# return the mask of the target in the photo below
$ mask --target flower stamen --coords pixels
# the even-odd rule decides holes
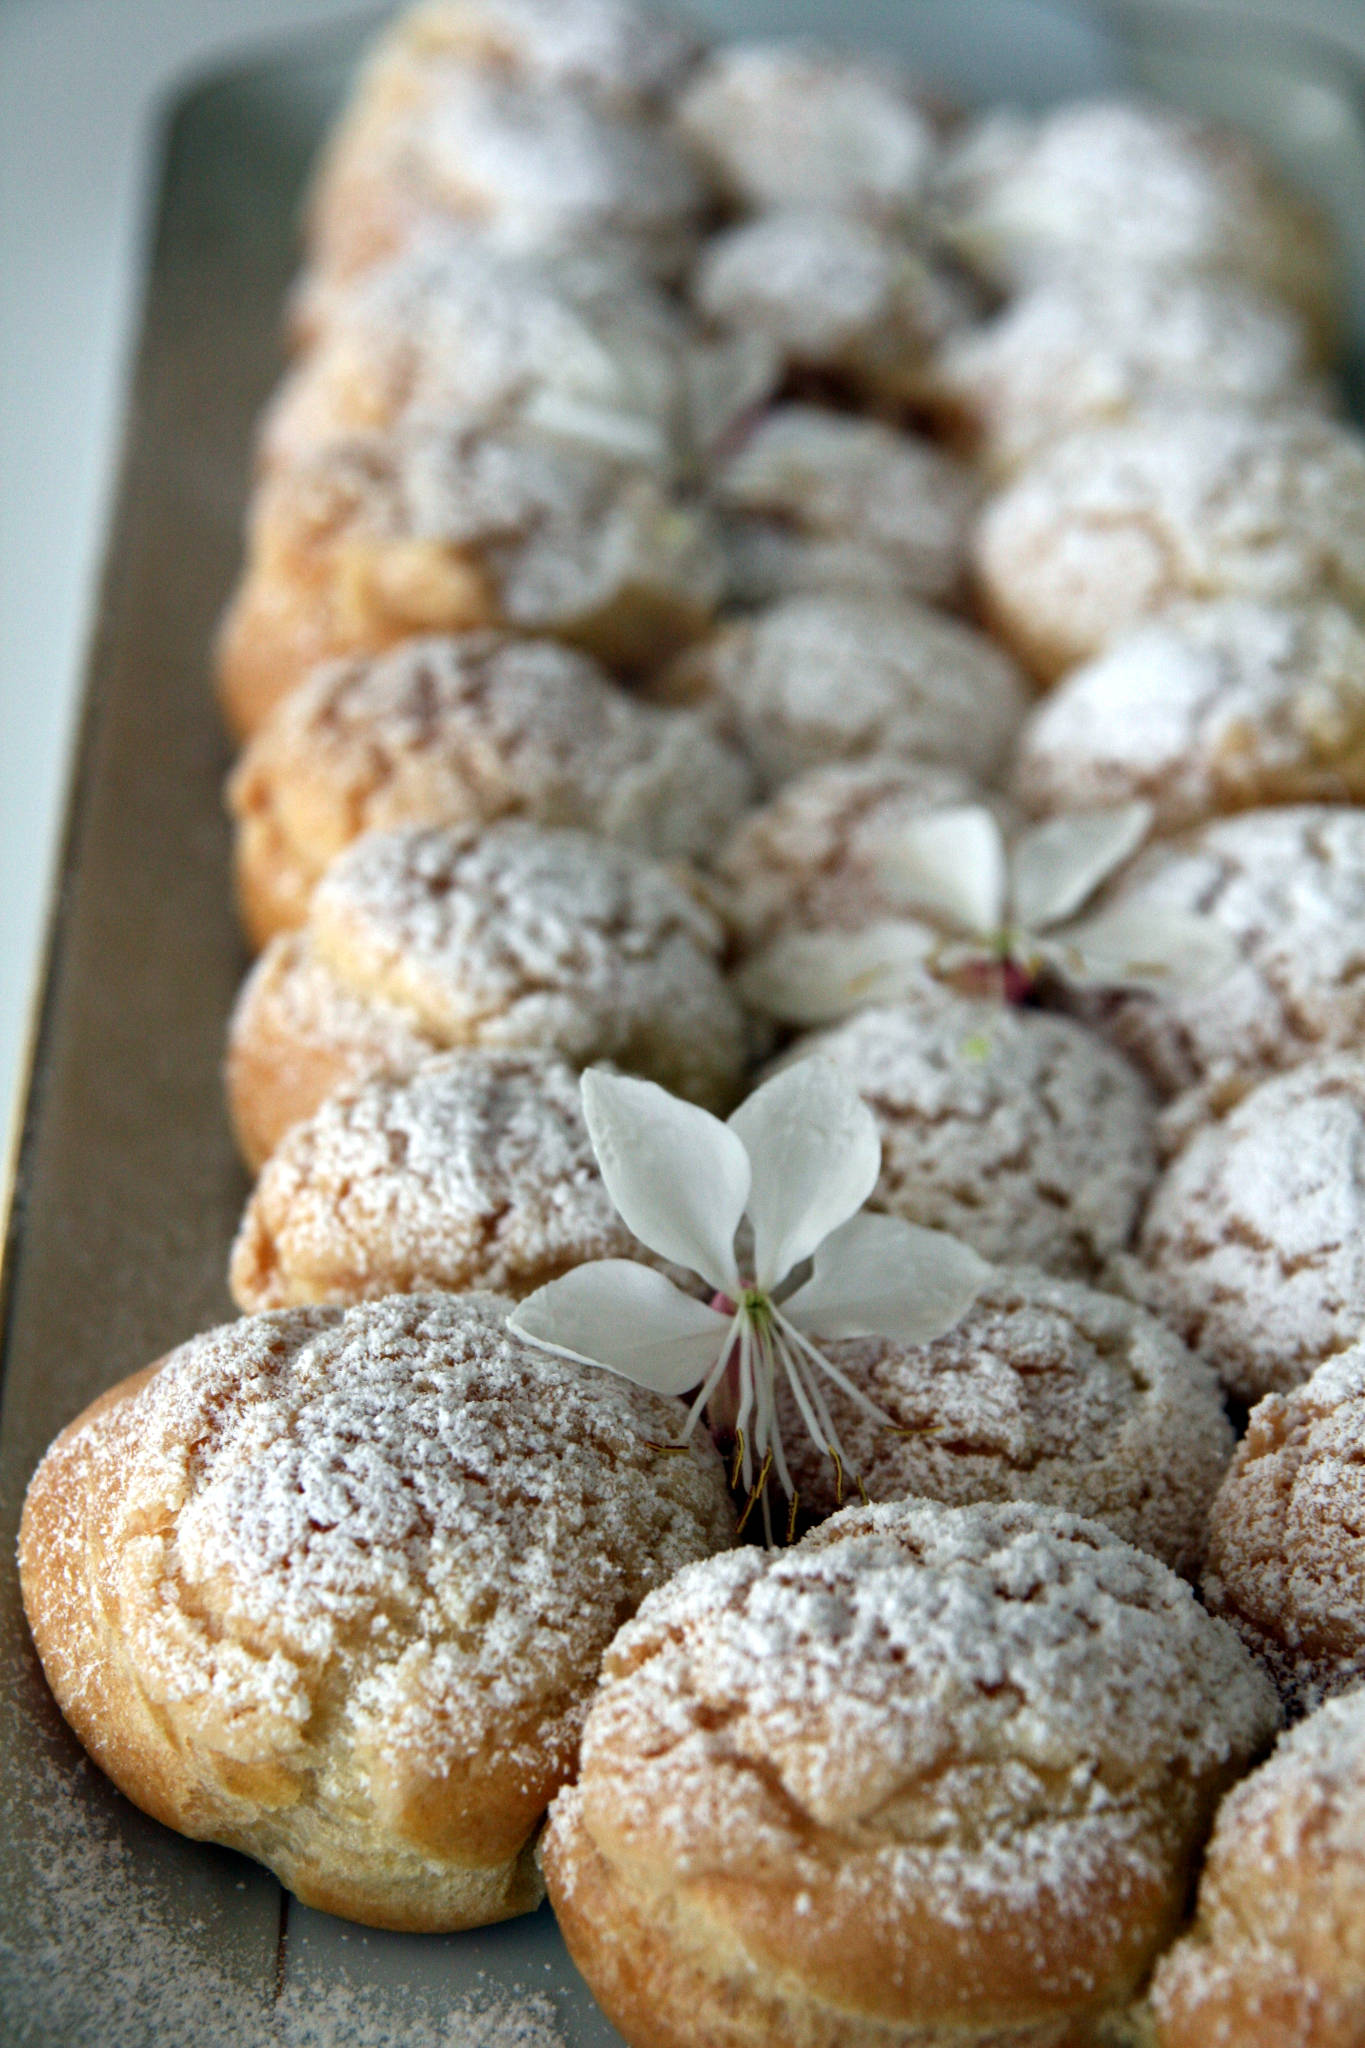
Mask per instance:
[[[808,1382],[795,1350],[783,1340],[779,1331],[783,1360],[790,1385],[810,1437],[817,1447],[836,1447],[841,1471],[846,1456],[824,1399],[813,1374]]]
[[[684,1444],[689,1440],[698,1420],[715,1393],[728,1366],[733,1345],[743,1325],[743,1312],[737,1308],[722,1344],[715,1364],[695,1396],[680,1434],[679,1441]]]
[[[804,1336],[794,1325],[778,1317],[784,1336],[799,1347],[812,1364],[827,1375],[837,1387],[857,1404],[873,1419],[885,1426],[892,1426],[892,1418],[874,1402]]]
[[[749,1491],[745,1507],[740,1516],[737,1526],[737,1534],[742,1534],[754,1507],[761,1498],[766,1505],[766,1486],[773,1462],[772,1453],[770,1449],[765,1455],[756,1480]]]

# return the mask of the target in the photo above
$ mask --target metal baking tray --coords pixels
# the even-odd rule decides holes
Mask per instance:
[[[524,2011],[527,2042],[603,2048],[616,2040],[569,1964],[549,1911],[473,1935],[407,1938],[366,1932],[297,1905],[264,1870],[223,1850],[182,1840],[132,1809],[82,1756],[47,1695],[20,1613],[12,1554],[24,1484],[51,1436],[101,1389],[230,1313],[224,1258],[247,1188],[224,1122],[219,1071],[225,1015],[246,961],[232,917],[220,785],[229,760],[206,678],[210,635],[237,566],[253,420],[280,370],[280,303],[297,259],[296,219],[307,167],[373,22],[273,49],[193,84],[165,113],[160,187],[119,491],[89,669],[0,1285],[0,2038],[11,2048],[314,2045],[318,2048],[476,2048],[517,2038],[475,2009],[510,1996]],[[694,10],[724,34],[809,31],[895,51],[963,101],[1033,103],[1134,83],[1240,122],[1336,215],[1351,284],[1351,393],[1360,399],[1365,320],[1365,23],[1357,50],[1238,9],[1150,4],[1093,7],[1040,0],[715,0]]]

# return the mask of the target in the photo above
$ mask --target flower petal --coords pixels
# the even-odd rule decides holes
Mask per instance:
[[[981,805],[951,806],[909,822],[883,843],[877,863],[878,881],[889,899],[973,935],[992,935],[1004,924],[1007,912],[1007,864],[1003,838],[995,816]]]
[[[590,1068],[582,1077],[582,1098],[587,1125],[608,1192],[628,1228],[656,1254],[697,1272],[715,1289],[734,1295],[738,1286],[733,1240],[750,1188],[750,1161],[743,1145],[723,1122],[697,1106],[681,1100],[654,1083]]]
[[[733,979],[743,1001],[784,1022],[809,1026],[842,1018],[861,1006],[898,999],[924,982],[926,960],[938,942],[930,928],[907,920],[887,920],[853,932],[800,931],[783,934],[746,963]]]
[[[625,1259],[589,1262],[535,1291],[508,1314],[507,1328],[536,1347],[611,1371],[660,1394],[680,1395],[698,1384],[715,1364],[729,1328],[729,1318],[684,1294],[656,1270]]]
[[[1121,806],[1059,815],[1025,832],[1016,843],[1011,863],[1012,917],[1027,930],[1044,929],[1072,917],[1111,873],[1139,847],[1148,832],[1153,814],[1149,804],[1139,801]]]
[[[863,1205],[876,1183],[880,1169],[881,1143],[874,1117],[847,1076],[829,1060],[810,1057],[783,1070],[756,1090],[730,1118],[730,1127],[743,1142],[753,1169],[747,1211],[754,1228],[755,1276],[760,1287],[770,1289]]]
[[[1046,956],[1063,978],[1081,986],[1150,988],[1156,990],[1176,986],[1187,993],[1200,993],[1214,988],[1240,965],[1240,956],[1234,936],[1215,919],[1190,913],[1133,905],[1117,905],[1073,926],[1046,947]]]
[[[816,1251],[812,1277],[781,1306],[782,1316],[806,1333],[824,1339],[876,1335],[908,1343],[926,1343],[957,1324],[990,1276],[993,1268],[965,1244],[947,1233],[915,1226],[895,1217],[871,1213],[855,1216]]]

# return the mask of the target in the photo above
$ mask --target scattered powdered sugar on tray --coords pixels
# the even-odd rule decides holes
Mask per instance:
[[[0,2006],[19,2027],[31,2016],[35,2039],[75,2047],[98,2039],[101,2048],[145,2048],[148,2041],[181,2041],[191,2015],[196,2048],[565,2048],[552,1997],[519,1986],[438,2002],[409,1986],[387,1989],[305,1963],[292,1970],[274,2001],[219,1962],[205,1942],[203,1924],[183,1920],[169,1889],[155,1891],[140,1878],[137,1858],[122,1837],[119,1815],[88,1760],[78,1759],[70,1768],[43,1754],[28,1766],[26,1830],[31,1840],[30,1884],[22,1917],[27,1938],[22,1949],[10,1937],[0,1938]]]

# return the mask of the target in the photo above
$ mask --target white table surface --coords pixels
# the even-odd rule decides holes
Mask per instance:
[[[303,26],[343,19],[357,11],[357,0],[0,0],[0,600],[0,1158],[14,1119],[65,791],[67,762],[117,450],[125,374],[137,313],[156,108],[166,93],[200,69]],[[1281,0],[1282,12],[1339,25],[1365,41],[1365,0]],[[1275,0],[1185,0],[1190,5],[1272,12]]]

